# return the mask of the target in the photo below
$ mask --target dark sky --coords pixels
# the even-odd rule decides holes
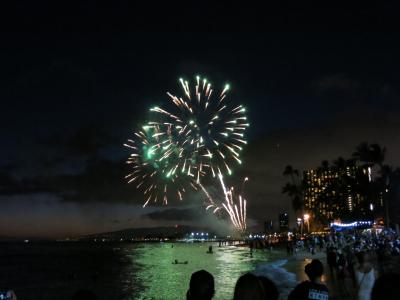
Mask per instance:
[[[324,9],[319,13],[308,7],[280,8],[273,10],[261,10],[220,5],[200,9],[192,4],[182,13],[144,8],[121,1],[110,7],[102,7],[93,2],[76,7],[38,6],[23,2],[11,8],[2,28],[0,58],[1,96],[0,123],[0,236],[45,236],[58,237],[131,227],[179,224],[205,224],[213,218],[196,212],[199,202],[198,195],[193,195],[181,205],[172,205],[168,208],[141,208],[142,199],[135,190],[124,182],[123,177],[127,171],[124,162],[128,154],[122,145],[135,127],[143,121],[148,107],[167,100],[165,91],[176,89],[180,75],[190,79],[197,74],[204,75],[217,85],[231,82],[233,99],[248,106],[250,122],[249,144],[245,152],[243,167],[235,174],[250,177],[247,193],[250,224],[257,225],[267,218],[276,221],[279,212],[290,211],[290,201],[279,192],[285,181],[281,173],[287,163],[302,169],[315,167],[324,159],[332,160],[340,155],[349,156],[357,144],[363,141],[378,142],[388,148],[387,163],[399,166],[400,137],[399,64],[399,33],[394,31],[392,6],[366,8]]]

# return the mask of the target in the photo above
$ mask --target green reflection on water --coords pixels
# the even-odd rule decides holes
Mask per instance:
[[[138,275],[145,288],[140,295],[136,295],[133,299],[185,299],[186,292],[188,287],[191,274],[197,270],[204,269],[213,274],[215,281],[216,294],[214,299],[232,299],[234,286],[238,278],[244,273],[253,270],[258,263],[268,261],[267,254],[262,251],[255,251],[252,258],[250,257],[248,248],[243,248],[231,246],[218,247],[217,243],[213,245],[214,254],[206,254],[210,243],[178,244],[165,244],[145,244],[143,248],[136,249],[135,261],[140,264],[142,269]],[[188,264],[171,264],[176,259],[180,261],[188,261]]]

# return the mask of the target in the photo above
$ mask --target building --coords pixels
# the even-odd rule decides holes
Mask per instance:
[[[289,229],[289,218],[288,213],[284,212],[284,213],[279,214],[279,228],[281,232],[290,230]]]
[[[319,215],[320,219],[331,220],[343,217],[349,219],[364,218],[369,218],[373,209],[376,204],[382,204],[382,200],[380,203],[369,203],[370,201],[366,200],[365,194],[362,189],[371,181],[370,169],[366,170],[356,166],[346,166],[341,169],[325,168],[304,171],[304,206],[306,211]]]

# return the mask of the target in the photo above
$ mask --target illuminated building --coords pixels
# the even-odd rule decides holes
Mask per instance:
[[[326,168],[322,169],[308,170],[304,172],[304,203],[305,211],[313,212],[318,214],[327,220],[332,220],[336,218],[341,218],[354,219],[360,217],[370,217],[375,204],[369,203],[361,193],[361,184],[370,183],[370,171],[362,169],[356,166],[347,166],[340,169]]]

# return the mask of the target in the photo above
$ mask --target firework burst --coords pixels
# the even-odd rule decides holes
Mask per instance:
[[[134,133],[134,137],[128,141],[123,145],[131,149],[132,152],[127,160],[127,164],[131,165],[131,172],[124,177],[130,183],[135,183],[137,189],[142,190],[145,198],[144,208],[151,202],[161,202],[168,205],[168,196],[174,195],[174,197],[182,200],[185,190],[184,185],[179,179],[177,175],[177,165],[176,161],[179,160],[179,153],[177,148],[169,133],[172,126],[154,124],[144,126],[138,131]]]
[[[136,184],[136,188],[141,189],[145,197],[144,207],[151,202],[162,202],[167,205],[169,196],[182,200],[187,187],[191,186],[196,190],[201,185],[200,178],[207,175],[215,177],[217,173],[232,174],[232,163],[241,164],[240,152],[247,143],[245,139],[245,132],[249,125],[245,112],[245,108],[241,105],[233,105],[228,98],[229,85],[227,85],[219,92],[214,91],[211,84],[206,80],[196,76],[196,83],[192,89],[188,82],[180,79],[183,93],[180,97],[167,93],[171,102],[161,107],[150,108],[151,114],[150,120],[135,133],[133,139],[128,140],[124,145],[132,150],[127,162],[131,167],[131,172],[125,177],[128,182]]]
[[[167,92],[172,104],[161,107],[154,107],[149,110],[155,114],[149,125],[159,125],[168,128],[168,133],[178,149],[179,159],[175,165],[171,166],[169,171],[176,170],[195,179],[198,185],[201,177],[210,174],[215,177],[218,170],[222,170],[226,174],[232,174],[232,163],[241,164],[240,152],[247,143],[245,139],[245,132],[249,124],[245,115],[246,109],[241,105],[233,105],[228,98],[229,85],[225,85],[221,92],[216,92],[208,81],[197,76],[194,87],[189,87],[189,82],[179,79],[184,92],[180,97]]]

